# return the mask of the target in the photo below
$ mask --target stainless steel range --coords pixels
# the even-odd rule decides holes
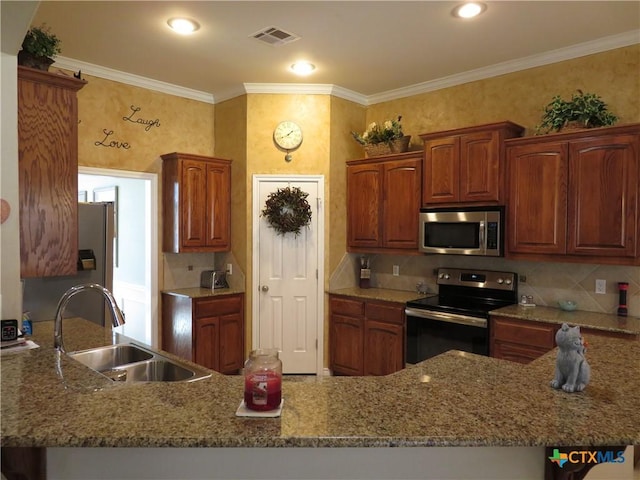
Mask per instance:
[[[517,274],[513,272],[505,272],[448,268],[440,268],[437,273],[438,295],[408,302],[405,309],[407,324],[406,363],[411,365],[449,350],[460,350],[485,355],[489,355],[489,311],[517,303]]]

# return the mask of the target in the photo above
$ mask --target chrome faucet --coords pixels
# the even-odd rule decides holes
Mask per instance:
[[[119,308],[111,292],[100,284],[83,284],[72,287],[63,294],[58,303],[54,324],[54,347],[61,352],[65,352],[62,333],[62,320],[64,311],[70,299],[80,292],[93,289],[99,291],[107,301],[111,311],[112,317],[112,323],[113,327],[122,326],[125,322],[124,316]]]

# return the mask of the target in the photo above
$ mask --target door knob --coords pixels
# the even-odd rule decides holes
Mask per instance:
[[[268,292],[269,288],[267,285],[263,285],[261,288],[262,291],[264,292]]]

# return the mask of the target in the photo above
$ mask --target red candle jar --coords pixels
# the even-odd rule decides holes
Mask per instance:
[[[273,410],[279,407],[282,399],[281,391],[282,381],[282,363],[278,355],[278,350],[274,349],[259,349],[251,352],[249,357],[245,364],[244,371],[245,384],[244,397],[245,404],[248,409],[259,411],[266,411]]]

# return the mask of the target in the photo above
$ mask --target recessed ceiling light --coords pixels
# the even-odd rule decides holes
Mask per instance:
[[[308,75],[312,73],[315,69],[315,65],[305,61],[298,61],[291,65],[291,70],[296,74],[302,76]]]
[[[455,17],[462,18],[472,18],[477,16],[484,12],[487,8],[486,4],[479,2],[469,2],[456,6],[452,12]]]
[[[199,29],[200,25],[196,21],[186,18],[176,18],[168,19],[167,23],[172,29],[178,33],[183,35],[187,35],[191,34]]]

